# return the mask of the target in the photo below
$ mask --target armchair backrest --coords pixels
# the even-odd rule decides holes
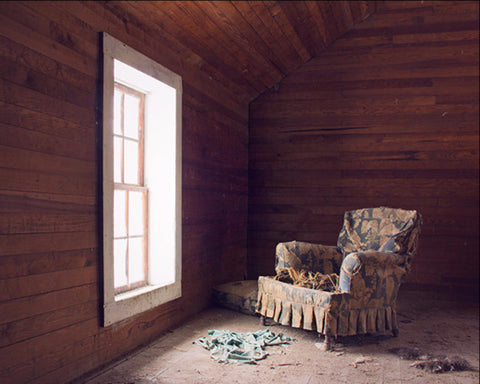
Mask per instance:
[[[400,254],[409,254],[409,258],[415,254],[420,228],[422,222],[420,214],[414,210],[397,209],[385,207],[378,207],[349,211],[345,212],[343,227],[341,231],[337,242],[337,246],[342,252],[344,256],[352,252],[361,251],[372,250],[394,252]]]

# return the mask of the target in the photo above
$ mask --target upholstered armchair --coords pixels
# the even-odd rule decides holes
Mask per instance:
[[[345,213],[343,227],[338,238],[337,246],[327,246],[295,241],[277,244],[275,268],[277,274],[287,268],[338,275],[338,284],[329,291],[306,288],[280,281],[268,276],[260,276],[258,280],[258,298],[256,310],[260,315],[264,325],[266,316],[284,325],[316,331],[325,337],[324,350],[331,349],[334,337],[391,331],[395,337],[399,334],[396,312],[396,299],[400,284],[409,270],[412,259],[416,251],[421,222],[421,216],[417,211],[379,207],[350,211]]]

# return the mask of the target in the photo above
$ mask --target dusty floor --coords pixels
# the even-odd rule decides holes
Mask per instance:
[[[207,335],[208,329],[227,329],[238,332],[247,332],[261,329],[258,318],[223,309],[213,308],[202,313],[195,319],[176,329],[140,350],[100,372],[92,375],[84,382],[91,384],[199,383],[257,383],[295,383],[302,384],[325,383],[475,383],[479,383],[479,317],[478,304],[457,304],[451,301],[423,298],[416,294],[400,292],[397,307],[400,329],[399,337],[384,336],[352,337],[338,339],[334,351],[322,352],[316,345],[319,341],[316,333],[275,325],[267,327],[276,333],[282,333],[297,340],[289,345],[268,347],[269,356],[255,365],[219,364],[210,359],[208,351],[193,343],[196,339]],[[460,356],[468,361],[476,370],[436,374],[412,367],[412,361],[404,360],[387,350],[398,347],[417,348],[434,355]]]

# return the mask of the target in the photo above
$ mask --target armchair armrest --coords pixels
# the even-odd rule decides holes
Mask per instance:
[[[340,273],[340,266],[342,262],[343,256],[339,249],[335,246],[328,246],[304,242],[292,241],[288,242],[279,243],[276,248],[276,254],[275,271],[278,273],[280,269],[292,267],[297,270],[303,269],[314,272],[319,272],[325,274],[336,273]]]
[[[385,300],[395,299],[401,282],[406,273],[405,263],[406,255],[391,252],[387,252],[368,250],[370,251],[353,252],[345,256],[342,264],[339,281],[339,287],[341,291],[350,293],[352,296],[366,304],[372,299]]]

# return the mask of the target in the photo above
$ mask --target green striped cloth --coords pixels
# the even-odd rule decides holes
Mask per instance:
[[[263,359],[269,354],[263,349],[268,346],[287,344],[295,340],[285,336],[280,333],[278,335],[266,329],[253,332],[240,333],[232,332],[228,330],[208,330],[208,336],[197,339],[194,343],[201,346],[210,351],[212,359],[220,363],[228,363],[233,362],[255,364],[257,360]]]

